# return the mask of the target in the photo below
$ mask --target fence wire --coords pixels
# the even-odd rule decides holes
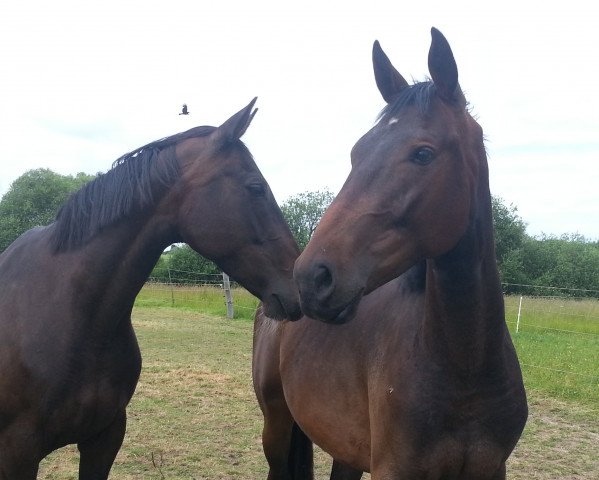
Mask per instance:
[[[599,308],[599,291],[579,289],[511,284],[503,283],[504,292],[512,292],[518,288],[534,288],[535,295],[505,294],[505,311],[506,321],[516,341],[519,335],[546,335],[528,340],[542,342],[550,335],[559,335],[562,343],[569,345],[567,337],[572,335],[587,338],[586,342],[596,346],[591,361],[595,366],[591,374],[529,362],[520,362],[523,367],[551,371],[561,375],[571,375],[587,378],[595,381],[599,380]],[[170,283],[159,282],[151,277],[139,296],[142,297],[145,289],[152,291],[152,301],[159,305],[182,306],[206,310],[207,303],[217,301],[218,305],[212,305],[212,312],[225,316],[226,310],[226,299],[222,274],[189,272],[184,270],[170,270]],[[257,299],[248,303],[246,294],[242,303],[239,293],[245,290],[231,278],[232,304],[234,312],[245,312],[240,315],[250,319],[258,303]]]

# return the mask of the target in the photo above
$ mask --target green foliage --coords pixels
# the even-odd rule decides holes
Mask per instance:
[[[552,286],[567,289],[578,289],[591,290],[585,295],[599,297],[599,242],[590,242],[580,235],[572,234],[559,237],[545,236],[538,238],[529,237],[525,232],[526,224],[517,213],[517,208],[513,205],[506,206],[501,198],[493,197],[492,202],[497,261],[501,272],[503,281],[514,285],[508,285],[507,293],[540,294],[540,290],[530,287],[515,286],[520,285]]]
[[[84,173],[79,173],[75,176],[64,176],[47,169],[40,169],[30,170],[14,181],[0,202],[0,252],[4,250],[19,236],[26,231],[34,227],[48,224],[53,221],[59,208],[66,200],[71,193],[77,190],[84,184],[94,178]]]
[[[492,206],[493,222],[495,234],[495,243],[497,262],[501,267],[511,251],[519,249],[522,245],[527,237],[525,232],[526,224],[517,214],[517,207],[511,204],[509,206],[505,205],[500,197],[492,197]]]
[[[214,263],[198,254],[187,245],[180,246],[174,245],[170,251],[162,255],[160,259],[154,268],[150,276],[153,280],[166,283],[186,284],[209,283],[213,283],[217,276],[221,274],[221,270]]]
[[[169,276],[169,272],[168,261],[171,252],[163,253],[154,267],[150,275],[150,280],[157,282],[166,283],[170,282]]]
[[[589,242],[583,237],[576,235],[565,235],[559,238],[551,236],[544,236],[540,238],[527,238],[520,248],[509,253],[503,266],[503,280],[507,282],[528,285],[537,285],[554,286],[563,288],[589,290],[580,293],[589,296],[599,297],[599,242]],[[535,293],[535,289],[529,287],[519,292],[528,294]]]
[[[328,189],[321,191],[311,191],[298,194],[289,198],[282,204],[281,209],[286,220],[301,250],[303,250],[307,244],[315,230],[324,212],[333,200],[334,196]]]

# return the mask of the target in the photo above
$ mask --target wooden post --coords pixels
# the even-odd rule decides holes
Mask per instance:
[[[223,287],[224,291],[227,310],[227,318],[232,319],[234,316],[234,311],[233,304],[232,295],[229,276],[224,272],[222,273],[223,279]]]
[[[519,328],[520,324],[521,314],[522,301],[523,297],[521,296],[520,295],[519,303],[516,328],[516,333],[519,333]]]
[[[175,303],[174,294],[174,287],[172,281],[170,269],[167,264],[167,268],[169,280],[169,285],[171,293],[171,305],[173,308]]]

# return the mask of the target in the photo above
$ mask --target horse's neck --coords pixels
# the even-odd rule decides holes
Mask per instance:
[[[495,258],[491,218],[486,218],[482,221],[474,221],[463,238],[453,250],[441,257],[427,261],[426,288],[426,306],[423,330],[427,350],[438,356],[440,361],[470,374],[482,370],[503,342],[505,324],[503,298]]]
[[[77,251],[67,255],[72,255],[73,261],[81,261],[81,265],[75,268],[80,287],[77,302],[80,309],[89,312],[90,320],[97,322],[117,320],[129,314],[136,296],[142,288],[163,250],[174,241],[172,234],[166,227],[161,225],[149,214],[138,219],[124,220],[106,229]]]

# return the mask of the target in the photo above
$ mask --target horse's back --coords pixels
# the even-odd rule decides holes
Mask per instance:
[[[22,289],[24,285],[32,285],[43,278],[51,253],[49,239],[51,226],[46,227],[36,227],[24,233],[12,242],[0,255],[0,284],[2,288],[0,292],[0,302],[4,299],[11,299],[13,295],[7,295],[6,288],[13,286]],[[27,291],[27,295],[33,296],[35,292]]]
[[[43,227],[35,227],[25,232],[15,239],[0,255],[0,277],[4,282],[5,276],[12,274],[6,269],[21,262],[26,263],[31,256],[36,254],[36,250],[47,241],[45,240],[49,233],[49,227]]]
[[[30,322],[35,322],[36,316],[32,315],[35,304],[43,298],[43,293],[39,291],[46,286],[55,284],[60,281],[59,278],[47,278],[47,271],[44,267],[46,254],[46,238],[48,229],[44,227],[38,227],[24,233],[13,242],[0,256],[0,345],[7,346],[19,344],[17,340],[28,329],[29,317],[33,317]],[[38,316],[43,316],[43,308]],[[46,304],[45,309],[52,308]]]
[[[40,340],[48,340],[48,335],[60,333],[56,330],[67,326],[63,323],[49,323],[48,318],[54,318],[65,309],[65,297],[61,294],[68,279],[68,269],[64,262],[58,262],[52,254],[49,239],[51,227],[37,227],[26,232],[16,239],[0,256],[0,336],[0,345],[19,345],[25,349],[27,345],[21,339],[38,336]]]

